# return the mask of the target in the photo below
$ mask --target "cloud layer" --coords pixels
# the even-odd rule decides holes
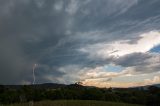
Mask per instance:
[[[34,64],[39,64],[35,71],[36,79],[36,83],[54,82],[59,83],[67,83],[65,84],[73,83],[77,81],[84,81],[84,84],[100,86],[130,86],[134,85],[133,82],[127,85],[124,83],[113,82],[117,77],[133,75],[138,75],[154,73],[159,73],[159,68],[160,64],[159,61],[160,55],[156,52],[155,54],[150,50],[160,45],[160,17],[159,6],[160,2],[157,0],[148,1],[144,0],[93,0],[48,0],[7,0],[3,1],[0,1],[0,72],[0,84],[18,84],[31,83],[33,79],[32,76],[32,68]],[[119,72],[110,72],[104,68],[109,65],[123,67]],[[158,82],[156,75],[153,81],[142,79],[144,84],[151,82]]]

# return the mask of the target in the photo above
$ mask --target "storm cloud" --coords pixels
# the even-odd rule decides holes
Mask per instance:
[[[86,75],[90,70],[110,64],[118,65],[123,67],[126,69],[131,68],[136,72],[148,73],[153,72],[160,72],[158,61],[153,58],[159,58],[158,53],[151,53],[149,50],[160,44],[159,40],[160,32],[160,14],[160,4],[159,0],[145,1],[147,0],[73,0],[6,0],[4,1],[0,1],[0,84],[13,84],[32,83],[32,68],[34,64],[39,64],[35,71],[36,77],[36,83],[54,82],[59,83],[73,83],[80,80],[85,80],[86,77],[82,78],[81,75]],[[145,44],[146,41],[151,42],[145,37],[139,35],[148,34],[149,38],[155,38],[158,34],[157,41],[155,41],[145,49],[141,47],[137,49],[137,46],[133,46],[134,50],[130,50],[131,52],[125,51],[124,49],[131,49],[114,46],[116,42],[124,47],[133,47],[127,45],[137,45],[140,41],[140,45]],[[112,81],[112,77],[108,76],[107,79]],[[125,54],[121,55],[124,50]],[[115,56],[119,54],[119,58]]]

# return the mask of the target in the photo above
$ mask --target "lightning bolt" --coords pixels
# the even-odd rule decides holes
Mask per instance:
[[[35,75],[35,70],[38,65],[36,64],[35,63],[32,70],[33,74],[32,72],[33,76],[33,81],[32,83],[34,86],[36,78]]]

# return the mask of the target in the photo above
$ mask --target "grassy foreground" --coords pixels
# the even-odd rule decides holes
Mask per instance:
[[[4,106],[140,106],[142,105],[131,104],[119,103],[109,102],[99,101],[83,100],[59,100],[55,101],[44,101],[32,103],[33,102],[27,103],[16,104],[8,105],[1,105]]]

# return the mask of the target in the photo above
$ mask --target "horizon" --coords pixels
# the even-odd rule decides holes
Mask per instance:
[[[116,89],[133,89],[131,88],[140,89],[138,88],[147,89],[148,88],[149,90],[149,87],[155,87],[160,88],[160,84],[158,83],[154,84],[142,85],[137,86],[123,87],[125,86],[119,87],[111,87],[107,86],[109,87],[101,86],[103,87],[98,86],[94,86],[93,84],[93,86],[89,85],[78,84],[80,86],[86,87],[87,89],[87,87],[92,88],[107,89],[111,89],[109,88]],[[53,87],[56,85],[57,86],[58,84],[59,87],[57,88],[63,88],[65,86],[66,87],[71,85],[75,85],[73,86],[77,85],[77,83],[68,84],[56,83],[40,83],[34,84],[30,83],[32,84],[18,84],[8,85],[0,84],[1,85],[5,87],[6,86],[12,88],[12,87],[23,86],[33,86],[31,87],[37,86],[37,85],[42,87],[44,85],[49,85]]]
[[[130,87],[160,84],[160,1],[158,0],[101,0],[32,0],[6,0],[0,2],[0,53],[0,84],[7,85],[22,85],[44,83],[53,83],[72,84],[81,81],[85,86],[108,87]]]

